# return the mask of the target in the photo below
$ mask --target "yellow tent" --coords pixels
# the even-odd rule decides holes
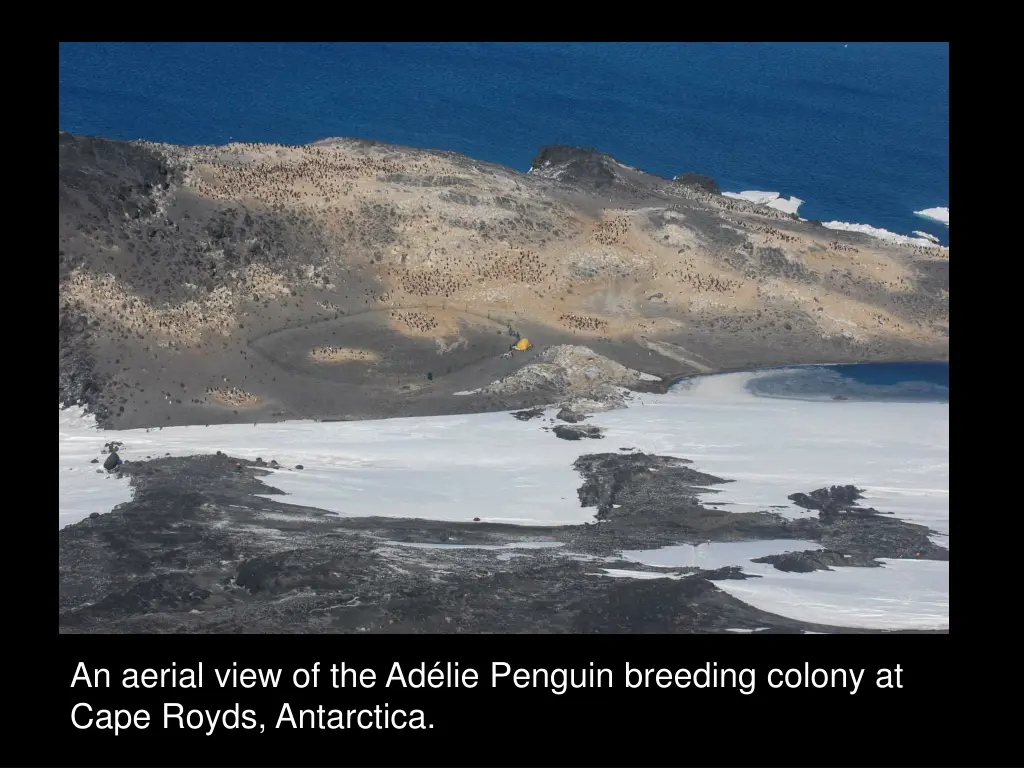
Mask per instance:
[[[515,344],[514,349],[518,351],[525,351],[530,349],[532,345],[530,343],[527,338],[520,338],[518,342]]]

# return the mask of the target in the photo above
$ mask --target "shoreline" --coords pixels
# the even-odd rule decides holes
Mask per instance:
[[[948,360],[908,360],[866,361],[860,360],[852,362],[834,362],[822,363],[814,362],[767,366],[756,368],[725,370],[702,373],[683,374],[671,379],[665,379],[661,382],[652,382],[652,385],[664,384],[665,389],[656,394],[665,394],[674,386],[684,381],[741,373],[757,374],[778,371],[785,371],[818,368],[833,368],[843,366],[901,366],[920,365],[949,366]]]
[[[764,374],[773,372],[798,371],[819,368],[832,368],[844,366],[902,366],[911,365],[948,366],[948,361],[896,360],[890,361],[869,361],[814,363],[801,363],[753,368],[727,369],[704,373],[690,373],[664,377],[657,380],[647,380],[626,388],[636,395],[650,394],[663,395],[680,383],[736,374]],[[434,413],[424,413],[377,417],[370,416],[355,420],[362,421],[386,421],[391,419],[437,417],[457,415],[444,410]],[[349,421],[350,419],[331,417],[306,417],[296,414],[297,418],[287,418],[259,423],[285,423],[294,422],[333,423]],[[115,432],[150,431],[164,426],[142,426],[125,429],[102,424],[97,420],[96,429],[101,432],[106,431]],[[523,405],[510,405],[506,407],[497,407],[493,410],[476,410],[466,413],[505,413],[524,409]],[[209,426],[215,422],[198,421],[171,425],[178,427],[190,427]],[[467,398],[481,393],[482,389],[474,391],[452,392],[451,396]],[[817,402],[821,398],[795,396],[784,399],[807,402]],[[59,410],[85,407],[80,403],[66,405],[59,403]],[[530,406],[544,408],[557,407],[557,403],[553,401]],[[924,400],[920,402],[948,402],[948,400]],[[752,391],[753,396],[770,397]],[[873,402],[885,402],[874,398]],[[907,402],[902,400],[895,400],[891,402]],[[85,414],[92,416],[86,409]]]
[[[527,176],[536,170],[532,164],[524,171],[519,167],[480,159],[462,151],[438,149],[427,145],[392,143],[359,136],[327,136],[303,143],[257,142],[230,141],[220,144],[174,144],[142,138],[113,139],[104,135],[95,135],[94,138],[138,144],[142,146],[177,147],[208,151],[254,143],[262,145],[293,149],[331,145],[338,142],[354,142],[367,146],[383,146],[397,149],[455,157],[465,161]],[[832,231],[861,234],[890,243],[912,242],[920,247],[949,250],[948,233],[949,222],[948,218],[949,206],[945,205],[911,212],[915,216],[933,225],[944,225],[945,231],[927,234],[938,239],[931,243],[925,238],[894,232],[867,221],[849,222],[837,212],[838,218],[828,219],[828,223],[838,225]],[[782,193],[762,191],[757,189],[737,192],[721,190],[716,193],[720,196],[775,210],[806,223],[817,223],[827,227],[823,219],[807,219],[798,216],[799,209],[808,201],[794,196],[787,198]],[[627,168],[639,171],[665,182],[673,182],[687,174],[658,174],[622,164]],[[58,127],[59,132],[85,136],[91,134],[80,134]],[[936,211],[945,213],[944,217],[928,214]]]

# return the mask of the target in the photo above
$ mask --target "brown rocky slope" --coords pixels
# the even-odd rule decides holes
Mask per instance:
[[[106,425],[122,428],[294,418],[365,418],[527,407],[551,393],[488,387],[558,344],[582,345],[632,369],[661,377],[769,365],[816,362],[948,359],[948,250],[891,245],[721,196],[712,181],[691,173],[673,182],[638,171],[592,149],[544,147],[527,174],[457,155],[339,138],[302,146],[236,144],[220,147],[181,147],[59,134],[59,396],[62,403],[83,402]],[[531,339],[535,349],[505,360],[510,328]],[[472,397],[453,394],[486,388]]]

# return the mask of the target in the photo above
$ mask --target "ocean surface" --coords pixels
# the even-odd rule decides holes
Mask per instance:
[[[914,212],[949,205],[949,49],[947,43],[850,43],[725,44],[513,43],[462,44],[152,43],[61,43],[59,55],[59,128],[76,133],[184,144],[219,144],[234,140],[298,144],[334,136],[355,136],[420,147],[449,149],[525,171],[540,146],[556,143],[593,146],[625,163],[667,177],[692,170],[714,177],[724,192],[771,191],[805,200],[798,213],[805,218],[869,225],[902,235],[923,230],[948,244],[948,226],[917,216]]]

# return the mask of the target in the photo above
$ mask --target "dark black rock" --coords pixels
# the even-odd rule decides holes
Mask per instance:
[[[640,514],[642,524],[649,528],[656,518],[666,517],[678,519],[680,512],[732,521],[739,518],[734,513],[703,509],[696,500],[700,489],[729,481],[692,469],[688,460],[642,453],[623,454],[617,453],[601,453],[582,456],[575,461],[574,467],[585,479],[585,483],[577,490],[581,505],[599,508],[596,517],[601,520],[622,519]],[[697,519],[688,520],[688,527],[694,529],[701,527]]]
[[[295,465],[295,467],[296,470],[303,470],[304,468],[304,466],[300,464]]]
[[[554,432],[559,438],[567,440],[578,440],[583,438],[600,439],[604,437],[600,428],[595,426],[587,425],[575,425],[571,426],[563,425],[558,425],[553,428]]]
[[[843,512],[852,513],[856,510],[862,514],[867,513],[875,513],[875,510],[857,508],[854,503],[862,497],[862,491],[851,485],[817,489],[809,494],[799,493],[791,494],[788,498],[796,505],[802,508],[820,512],[823,518],[836,516]]]
[[[561,172],[558,177],[561,182],[573,183],[604,187],[615,184],[619,177],[616,168],[617,164],[615,160],[591,147],[576,147],[564,145],[550,145],[542,148],[532,160],[531,166],[543,174],[544,170],[553,167],[558,168]]]
[[[96,519],[100,517],[100,514],[97,512],[91,512],[89,516],[90,519]]]
[[[112,471],[119,465],[120,461],[119,455],[115,451],[109,454],[103,464],[103,468],[108,471]]]
[[[526,421],[543,416],[544,410],[540,407],[531,409],[514,412],[513,411],[512,416],[517,419],[522,421]]]
[[[96,457],[89,462],[94,464],[99,463],[99,461]]]
[[[866,562],[851,562],[842,552],[827,550],[810,550],[802,552],[787,552],[753,559],[753,562],[771,564],[778,570],[785,572],[802,573],[807,573],[819,570],[831,571],[833,566],[849,566],[856,565],[877,567],[881,564],[870,559]]]
[[[713,194],[720,194],[720,188],[712,178],[708,176],[692,172],[688,172],[677,176],[673,180],[675,183],[690,187],[694,187]]]
[[[577,413],[566,408],[562,408],[556,415],[557,418],[563,421],[571,423],[577,423],[587,419],[586,415]]]
[[[704,578],[710,581],[729,580],[744,580],[754,578],[761,578],[761,576],[744,573],[741,566],[726,566],[718,569],[707,571],[701,571],[700,575]]]

